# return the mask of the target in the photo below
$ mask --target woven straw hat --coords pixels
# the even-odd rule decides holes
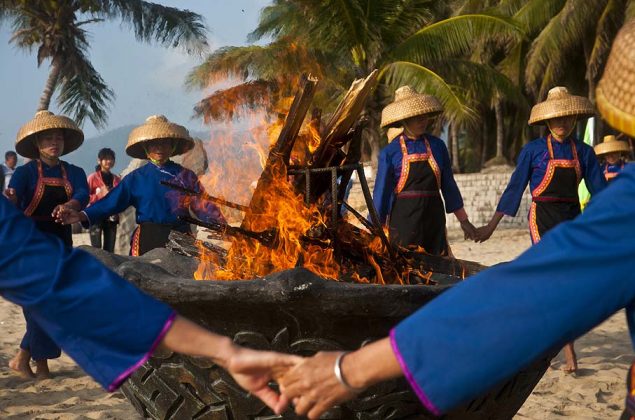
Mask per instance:
[[[420,94],[415,91],[409,86],[402,86],[395,91],[395,100],[384,108],[382,112],[381,127],[387,127],[411,117],[422,115],[427,115],[431,116],[439,114],[443,111],[443,107],[437,98],[430,95]]]
[[[171,157],[185,153],[194,147],[194,142],[186,128],[180,125],[170,122],[164,115],[154,115],[147,118],[144,124],[134,128],[129,134],[126,152],[129,156],[140,159],[148,159],[144,148],[149,142],[165,139],[173,139],[175,146]]]
[[[630,153],[630,147],[625,141],[617,140],[614,135],[609,135],[604,137],[602,143],[598,144],[594,147],[595,154],[598,156],[616,152],[619,153]]]
[[[549,90],[546,100],[537,104],[532,108],[529,121],[529,125],[536,125],[550,119],[568,116],[585,117],[590,117],[594,115],[595,111],[590,101],[584,97],[572,95],[568,92],[567,88],[558,86]]]
[[[403,133],[403,128],[401,127],[392,127],[387,130],[387,137],[389,142],[391,141],[402,133]]]
[[[635,136],[635,20],[631,20],[622,27],[615,39],[602,77],[596,90],[596,100],[598,108],[603,118],[614,128],[631,136]]]
[[[84,139],[84,135],[81,129],[68,117],[60,115],[54,115],[51,111],[44,110],[36,113],[33,119],[28,122],[21,127],[16,137],[15,150],[22,156],[31,159],[37,159],[40,157],[38,148],[36,142],[37,134],[50,129],[61,129],[64,133],[64,146],[62,155],[65,155],[79,148]]]

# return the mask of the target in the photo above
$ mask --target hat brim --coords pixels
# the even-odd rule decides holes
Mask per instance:
[[[626,153],[624,154],[630,153],[630,148],[626,142],[622,141],[613,141],[601,143],[595,146],[594,149],[596,155],[599,156],[611,153]]]
[[[541,102],[532,107],[530,118],[527,124],[532,125],[546,124],[544,123],[551,119],[570,116],[574,116],[578,119],[591,117],[595,115],[595,110],[587,98],[576,96],[558,100]]]
[[[438,115],[443,112],[443,107],[437,99],[428,95],[418,95],[388,104],[382,111],[381,128],[399,126],[403,120],[417,116],[424,116],[433,117]]]
[[[133,158],[142,159],[148,159],[145,149],[150,142],[161,140],[165,138],[153,138],[155,139],[138,140],[134,143],[126,147],[126,153]],[[192,139],[180,138],[174,138],[166,137],[176,143],[171,157],[186,153],[194,148],[194,142]]]
[[[62,156],[72,152],[79,148],[82,145],[84,138],[83,132],[70,128],[47,128],[44,129],[25,134],[15,145],[16,152],[25,158],[34,159],[38,159],[40,155],[36,140],[38,134],[51,129],[59,129],[63,131],[64,139],[64,146]]]
[[[598,109],[603,119],[610,125],[617,130],[630,136],[635,138],[635,115],[626,112],[610,102],[604,92],[603,85],[603,80],[601,80],[596,92],[596,101]]]

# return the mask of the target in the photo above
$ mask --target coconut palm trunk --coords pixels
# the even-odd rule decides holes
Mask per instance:
[[[501,162],[505,160],[504,153],[503,154],[504,146],[504,117],[503,113],[501,100],[497,99],[495,104],[496,130],[496,160]]]
[[[43,91],[39,101],[38,107],[37,111],[45,110],[49,109],[51,99],[54,93],[58,83],[61,72],[61,60],[56,56],[51,63],[49,74]]]
[[[460,171],[459,149],[458,140],[458,128],[456,123],[450,124],[450,136],[452,156],[452,168],[455,173],[459,173]]]

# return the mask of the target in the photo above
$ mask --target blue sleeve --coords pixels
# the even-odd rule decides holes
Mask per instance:
[[[391,342],[406,376],[423,402],[434,412],[443,413],[486,392],[538,358],[587,332],[620,309],[635,302],[635,271],[632,266],[635,248],[635,168],[625,172],[593,200],[582,215],[572,221],[563,223],[547,233],[540,241],[511,263],[499,265],[467,279],[440,296],[398,325],[391,333]]]
[[[584,170],[584,179],[587,187],[592,196],[594,196],[605,188],[608,184],[603,173],[603,171],[592,147],[583,144],[584,151],[585,150],[583,162]]]
[[[381,223],[385,224],[391,209],[394,194],[394,190],[396,186],[396,181],[394,175],[394,167],[390,156],[388,152],[388,146],[380,152],[377,171],[373,193],[373,203],[378,214]]]
[[[29,178],[28,167],[23,165],[24,166],[17,167],[14,173],[9,182],[8,188],[14,188],[15,192],[18,199],[18,203],[22,203],[28,193]]]
[[[189,208],[191,208],[199,219],[205,221],[213,221],[221,223],[226,223],[225,219],[219,207],[207,200],[202,200],[195,197],[191,200],[189,200]],[[205,192],[205,189],[194,172],[185,168],[179,173],[178,177],[182,182],[182,184],[198,192]],[[175,211],[182,214],[187,215],[188,211],[186,207],[179,206]],[[177,191],[173,193],[180,195]]]
[[[501,197],[497,207],[497,211],[509,216],[514,216],[517,214],[523,195],[531,176],[531,153],[526,145],[521,151],[517,160],[517,164],[516,168],[512,174],[509,182]]]
[[[134,174],[131,173],[126,177],[103,198],[84,210],[84,212],[88,218],[89,224],[96,224],[100,222],[104,219],[112,215],[122,212],[132,204],[131,185]]]
[[[69,165],[71,169],[69,176],[72,187],[73,185],[73,190],[72,199],[76,200],[80,203],[82,208],[86,207],[88,203],[89,199],[89,190],[86,176],[85,171],[81,168],[74,166]]]
[[[450,158],[449,153],[445,144],[442,140],[439,140],[440,145],[439,150],[441,157],[441,191],[444,198],[446,210],[447,213],[451,213],[464,207],[463,200],[459,189],[456,183],[452,169],[452,164]]]
[[[6,299],[27,309],[57,344],[103,387],[113,391],[149,356],[169,328],[174,316],[173,310],[166,305],[145,294],[123,279],[103,266],[94,258],[83,251],[66,249],[60,240],[37,230],[33,222],[25,217],[4,198],[0,196],[0,294]]]

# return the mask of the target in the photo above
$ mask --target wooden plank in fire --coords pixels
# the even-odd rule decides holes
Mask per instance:
[[[273,171],[276,166],[281,164],[286,166],[297,137],[313,99],[318,81],[316,78],[310,75],[302,77],[299,89],[295,97],[278,138],[276,142],[271,148],[264,168],[258,182],[242,223],[240,228],[246,228],[249,226],[254,214],[258,214],[258,210],[262,208],[265,198],[265,194],[271,184],[273,177]]]

